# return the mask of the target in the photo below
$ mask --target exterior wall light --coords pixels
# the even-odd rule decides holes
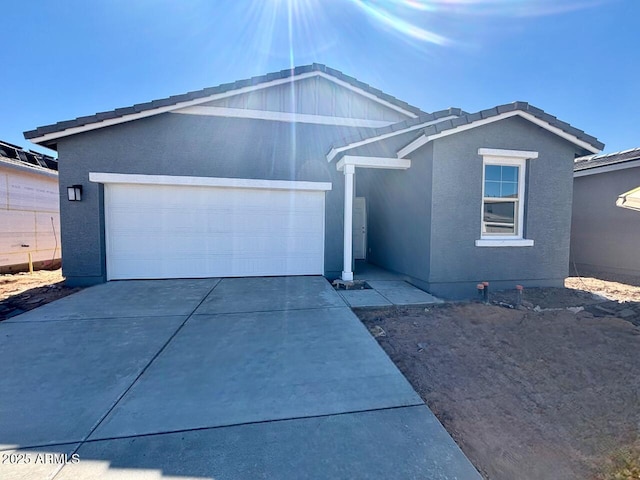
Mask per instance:
[[[67,187],[68,196],[68,200],[71,201],[81,201],[82,197],[82,186],[80,185],[75,185]]]

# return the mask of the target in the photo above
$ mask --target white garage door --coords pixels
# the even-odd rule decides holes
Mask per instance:
[[[321,190],[274,188],[248,188],[209,186],[105,183],[105,224],[107,272],[108,279],[138,279],[297,275],[324,274],[324,222],[325,188]],[[298,184],[311,182],[265,182],[263,183]],[[261,181],[245,181],[249,184]]]

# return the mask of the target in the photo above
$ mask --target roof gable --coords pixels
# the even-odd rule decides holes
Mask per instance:
[[[24,137],[35,143],[55,148],[57,139],[67,136],[167,112],[197,113],[186,109],[193,107],[210,108],[231,108],[258,111],[280,111],[284,109],[286,113],[293,113],[297,111],[287,112],[286,108],[298,108],[311,111],[322,111],[323,107],[310,101],[310,95],[305,94],[302,99],[308,103],[303,105],[269,105],[270,100],[268,95],[261,96],[254,92],[295,84],[306,88],[304,80],[315,78],[320,84],[315,86],[333,94],[331,115],[323,115],[345,118],[344,114],[351,115],[364,114],[366,119],[390,124],[398,121],[398,113],[402,119],[417,117],[425,112],[343,73],[320,64],[312,64],[218,86],[141,104],[44,126],[24,133]],[[231,106],[233,97],[246,107]],[[250,102],[256,102],[260,108],[254,110]],[[328,87],[328,81],[337,87]],[[343,98],[347,98],[346,109]]]
[[[445,120],[426,127],[418,138],[397,152],[398,158],[403,158],[432,140],[455,134],[490,123],[514,116],[519,116],[572,143],[587,151],[597,153],[605,146],[595,138],[567,123],[562,121],[538,108],[530,105],[526,102],[513,102],[475,113],[463,115],[457,118]]]
[[[327,155],[327,160],[331,161],[344,152],[362,145],[382,140],[394,136],[414,131],[418,134],[414,140],[397,152],[398,158],[403,158],[430,141],[441,137],[458,133],[513,116],[519,116],[573,143],[587,151],[598,152],[605,146],[594,137],[525,102],[514,102],[471,114],[457,108],[452,108],[424,115],[389,126],[376,129],[370,135],[348,138],[334,144]]]

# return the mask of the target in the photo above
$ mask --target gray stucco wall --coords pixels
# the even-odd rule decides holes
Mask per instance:
[[[640,167],[574,178],[574,188],[571,242],[571,258],[578,268],[578,272],[585,268],[604,272],[640,275],[640,212],[615,206],[618,195],[640,186]]]
[[[392,170],[356,168],[356,195],[366,197],[368,221],[368,244],[367,261],[389,270],[403,274],[414,279],[428,279],[430,264],[430,232],[432,145],[427,145],[421,151],[419,157],[412,160],[411,168],[407,170]],[[396,158],[396,152],[416,138],[416,132],[409,133],[358,148],[347,153],[351,155],[379,156]]]
[[[521,118],[513,117],[433,141],[411,154],[412,166],[408,171],[392,171],[357,169],[357,194],[367,198],[369,222],[369,261],[406,276],[408,281],[437,295],[447,298],[467,298],[475,295],[477,282],[489,281],[492,289],[514,288],[517,283],[526,286],[561,286],[568,273],[573,167],[574,155],[584,153],[572,144]],[[539,153],[538,158],[527,162],[527,171],[524,227],[525,238],[534,240],[533,247],[477,247],[474,242],[481,237],[482,157],[477,154],[479,148],[487,148],[534,151]],[[416,136],[414,131],[413,138],[390,139],[348,153],[390,156]]]
[[[64,138],[58,143],[61,202],[62,246],[66,254],[63,259],[63,271],[69,284],[74,285],[98,283],[106,280],[105,265],[103,187],[88,180],[89,172],[94,172],[296,180],[333,182],[333,190],[326,193],[325,275],[336,278],[342,270],[342,236],[344,180],[342,173],[336,171],[335,163],[328,164],[325,156],[333,142],[367,130],[363,129],[305,124],[292,125],[283,122],[198,116],[169,113]],[[66,201],[66,187],[74,184],[83,184],[83,202],[70,202]]]
[[[492,289],[514,288],[517,283],[526,286],[562,286],[568,272],[573,173],[573,160],[577,152],[574,145],[519,117],[512,117],[458,134],[435,140],[433,148],[433,201],[431,217],[431,265],[428,287],[432,293],[446,297],[458,298],[474,296],[476,283],[489,280]],[[482,158],[478,153],[479,148],[507,149],[536,151],[540,154],[537,159],[527,161],[526,197],[524,225],[525,238],[534,240],[533,247],[476,247],[475,242],[481,235]]]

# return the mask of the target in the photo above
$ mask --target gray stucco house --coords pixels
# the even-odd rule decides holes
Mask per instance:
[[[117,279],[189,277],[299,275],[322,274],[329,278],[353,279],[354,259],[362,259],[404,275],[410,282],[437,295],[451,297],[473,296],[478,281],[488,280],[497,287],[561,285],[568,272],[573,165],[574,157],[599,152],[604,146],[593,137],[522,101],[471,114],[457,108],[429,113],[324,65],[314,64],[42,127],[24,134],[32,142],[58,151],[61,197],[63,268],[68,284],[91,284]],[[82,186],[82,201],[67,201],[67,187]]]
[[[586,156],[576,159],[574,167],[574,198],[572,219],[571,258],[579,273],[608,273],[634,275],[640,275],[640,153],[640,147],[615,153]]]

